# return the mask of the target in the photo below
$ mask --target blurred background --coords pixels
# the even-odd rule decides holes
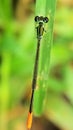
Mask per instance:
[[[34,64],[35,52],[35,46],[34,41],[35,43],[34,28],[34,24],[35,4],[36,0],[11,0],[13,1],[5,0],[0,0],[0,130],[26,130],[26,123],[29,107],[31,92],[31,85],[33,69]],[[55,15],[54,29],[53,38],[53,43],[51,52],[50,65],[48,84],[49,84],[48,89],[46,95],[46,99],[43,99],[46,101],[46,105],[44,108],[43,116],[42,114],[41,117],[34,117],[33,122],[32,130],[73,130],[73,0],[57,0],[57,3]],[[9,9],[8,7],[11,1],[12,5]]]

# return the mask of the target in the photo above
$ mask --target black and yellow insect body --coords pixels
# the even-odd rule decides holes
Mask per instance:
[[[41,39],[44,33],[44,27],[42,22],[39,22],[39,25],[36,27],[37,31],[37,38],[40,39]]]

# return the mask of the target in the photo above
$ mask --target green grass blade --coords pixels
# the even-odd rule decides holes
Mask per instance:
[[[51,0],[53,1],[49,0],[50,1],[46,0],[43,1],[39,0],[39,1],[37,0],[36,7],[36,14],[38,15],[42,14],[40,15],[44,15],[48,17],[49,17],[49,21],[46,27],[45,26],[46,30],[46,34],[45,32],[44,37],[41,44],[41,50],[39,67],[39,71],[38,76],[39,78],[38,83],[38,87],[36,91],[35,90],[34,103],[34,111],[35,115],[41,115],[43,111],[43,106],[45,97],[46,89],[48,85],[48,78],[49,68],[50,54],[51,48],[53,37],[53,30],[54,16],[55,10],[56,0]]]

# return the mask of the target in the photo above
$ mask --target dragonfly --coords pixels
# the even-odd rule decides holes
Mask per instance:
[[[36,28],[37,40],[37,46],[35,59],[34,68],[33,74],[32,85],[32,92],[31,97],[29,110],[27,122],[27,128],[30,129],[32,125],[32,119],[33,105],[34,94],[36,86],[38,73],[38,68],[39,60],[40,48],[41,40],[43,37],[44,32],[46,32],[44,26],[44,24],[48,23],[49,20],[48,17],[38,16],[36,16],[35,19],[34,19],[37,24]]]

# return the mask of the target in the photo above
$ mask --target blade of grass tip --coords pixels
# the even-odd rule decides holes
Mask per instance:
[[[7,128],[6,119],[6,114],[9,103],[9,94],[10,96],[9,92],[10,94],[9,89],[9,81],[10,67],[10,55],[4,52],[2,54],[2,60],[1,75],[1,80],[0,95],[0,104],[1,102],[0,106],[1,104],[0,109],[0,115],[1,125],[1,129],[5,130],[9,129]]]
[[[46,32],[43,37],[44,37],[41,44],[41,49],[40,56],[39,65],[38,80],[38,86],[37,84],[38,88],[35,90],[34,101],[33,106],[34,110],[34,114],[38,116],[39,115],[41,115],[44,109],[43,104],[44,104],[44,100],[46,92],[46,89],[48,85],[48,80],[49,68],[50,54],[52,42],[53,30],[54,15],[55,11],[56,0],[51,0],[53,1],[49,0],[50,1],[46,0],[45,1],[45,6],[42,1],[42,8],[45,8],[43,9],[38,9],[41,8],[40,0],[39,1],[37,0],[36,7],[36,11],[38,16],[40,11],[42,15],[45,14],[45,16],[49,17],[49,21],[46,27],[44,28],[46,28]]]

